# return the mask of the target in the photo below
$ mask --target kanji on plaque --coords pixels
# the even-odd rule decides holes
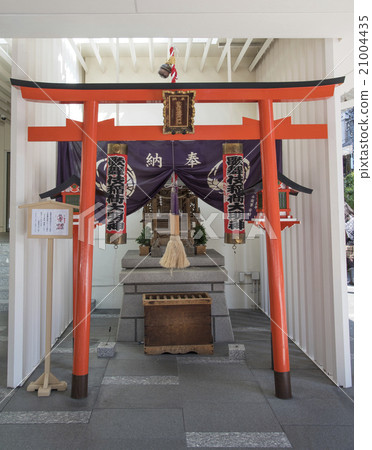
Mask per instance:
[[[236,244],[240,244],[245,242],[245,208],[244,203],[245,199],[244,192],[244,165],[242,144],[223,144],[223,176],[224,198],[224,217],[225,239],[225,243]]]
[[[127,174],[127,144],[108,144],[107,175],[106,224],[106,243],[117,245],[126,243],[126,221],[127,211],[126,196]]]

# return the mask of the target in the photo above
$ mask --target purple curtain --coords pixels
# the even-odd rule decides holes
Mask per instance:
[[[128,141],[128,188],[127,211],[128,215],[143,207],[162,187],[170,177],[173,170],[189,189],[202,200],[223,212],[223,187],[222,144],[227,141]],[[81,155],[81,142],[59,142],[58,150],[57,186],[74,174],[80,177]],[[243,141],[243,149],[245,160],[245,188],[258,182],[261,178],[260,144],[258,140]],[[106,190],[107,142],[99,142],[97,148],[97,171],[96,184],[98,189]],[[246,213],[250,219],[255,213],[255,194],[248,194],[246,198]],[[276,141],[278,165],[278,171],[282,169],[281,150],[281,141]],[[97,193],[95,201],[105,204],[105,196]]]

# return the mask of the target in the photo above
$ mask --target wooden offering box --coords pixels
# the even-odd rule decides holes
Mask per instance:
[[[194,293],[143,294],[144,316],[144,329],[145,327],[144,340],[145,343],[144,350],[146,354],[158,354],[165,353],[180,354],[191,352],[195,352],[199,354],[213,354],[213,339],[211,331],[211,305],[212,299],[207,293],[201,292]]]

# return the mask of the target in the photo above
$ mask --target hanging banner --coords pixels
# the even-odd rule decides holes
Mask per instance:
[[[223,146],[223,176],[224,198],[224,225],[225,237],[224,242],[230,244],[240,244],[245,243],[245,206],[244,183],[244,165],[243,146],[239,143],[225,143]]]
[[[126,244],[126,227],[127,205],[126,199],[127,181],[127,144],[109,143],[107,149],[107,169],[106,184],[107,188],[106,211],[106,243],[115,245]]]
[[[223,164],[221,152],[222,145],[227,141],[174,141],[174,150],[172,154],[172,143],[168,141],[128,141],[127,192],[127,216],[140,209],[155,196],[171,176],[174,169],[180,179],[197,197],[218,210],[224,211],[223,190]],[[58,157],[57,184],[61,184],[72,175],[80,177],[81,155],[81,142],[58,142]],[[246,188],[259,182],[262,178],[261,171],[260,144],[258,140],[241,141],[244,158],[244,187]],[[101,141],[97,143],[96,186],[100,191],[106,191],[107,162],[108,142]],[[97,190],[96,195],[96,220],[105,223],[106,197]],[[256,195],[252,193],[245,196],[245,207],[246,221],[256,216]],[[278,170],[281,171],[281,153],[282,141],[276,141],[277,152]]]

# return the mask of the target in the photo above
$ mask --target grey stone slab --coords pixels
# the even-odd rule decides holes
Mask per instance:
[[[4,411],[0,413],[0,424],[53,424],[57,423],[61,424],[80,423],[88,423],[91,415],[91,411],[27,411],[5,412]]]
[[[236,360],[245,360],[245,348],[244,344],[228,344],[229,358],[229,359]]]
[[[212,316],[217,315],[228,315],[228,311],[226,302],[226,298],[224,293],[211,293],[210,295],[212,299],[211,312]]]
[[[112,358],[115,354],[115,347],[116,343],[114,342],[101,342],[97,347],[97,356],[100,358]]]
[[[137,286],[137,292],[142,293],[157,293],[180,292],[211,292],[211,284],[205,283],[199,283],[181,284],[177,283],[173,284],[167,283],[169,284],[145,284]]]
[[[149,438],[145,439],[140,437],[138,439],[125,437],[120,439],[110,436],[106,438],[102,438],[91,440],[89,437],[80,441],[80,445],[78,446],[78,450],[86,449],[93,450],[100,450],[104,449],[115,450],[182,450],[186,449],[186,440],[185,436],[175,437],[167,435],[166,437],[160,438]],[[25,450],[23,446],[21,450]]]
[[[122,267],[128,269],[136,267],[141,268],[155,268],[159,267],[160,257],[150,257],[145,259],[139,255],[137,250],[128,250],[122,259]],[[207,249],[207,255],[193,255],[188,257],[191,267],[196,266],[200,267],[209,266],[224,266],[225,257],[213,249]]]
[[[14,394],[3,410],[3,412],[32,411],[91,411],[97,399],[99,387],[91,386],[89,381],[89,377],[92,378],[93,374],[89,374],[88,379],[88,398],[76,400],[71,398],[71,368],[70,370],[70,376],[64,380],[68,382],[68,389],[63,392],[52,391],[51,395],[48,397],[38,397],[37,392],[27,392],[26,389],[28,382],[21,388],[17,388]],[[103,371],[100,371],[100,376],[103,377]]]
[[[147,385],[105,385],[101,387],[98,398],[95,405],[95,408],[111,409],[124,408],[182,408],[184,403],[183,397],[180,394],[180,385],[159,385],[155,386]]]
[[[200,364],[204,365],[215,364],[241,364],[245,365],[245,361],[241,360],[232,360],[229,358],[225,356],[215,357],[216,356],[211,357],[207,356],[206,357],[198,356],[196,357],[192,356],[184,355],[180,357],[177,357],[177,360],[178,364]]]
[[[214,317],[214,338],[215,342],[234,342],[234,336],[229,316],[225,316],[223,317]]]
[[[120,318],[119,321],[118,327],[117,336],[116,340],[119,342],[122,341],[127,342],[125,341],[134,342],[136,338],[135,331],[135,319],[131,318],[132,319],[126,319]]]
[[[278,432],[282,431],[280,424],[267,403],[235,402],[227,402],[221,403],[216,398],[214,402],[198,402],[188,403],[183,407],[185,426],[185,430],[190,431],[199,432],[207,430],[211,432],[265,432],[274,431]]]
[[[161,267],[159,268],[153,268],[128,271],[122,271],[119,276],[120,281],[125,280],[124,284],[144,284],[149,283],[153,284],[158,283],[187,283],[222,282],[227,280],[227,274],[225,269],[217,267],[194,267],[183,269],[175,269],[172,271]]]
[[[10,424],[1,425],[0,440],[0,448],[3,450],[55,450],[64,450],[67,448],[70,450],[79,450],[83,448],[77,440],[86,429],[88,425],[84,423],[70,423],[66,424],[58,423],[49,423],[47,424]]]
[[[298,399],[294,398],[287,400],[268,398],[269,403],[281,425],[353,425],[353,403],[345,397],[345,399],[333,399],[329,398],[319,399]]]
[[[224,292],[225,288],[225,287],[224,283],[213,283],[212,285],[212,289],[213,291]]]
[[[102,385],[179,385],[179,378],[175,376],[105,376],[102,381]]]
[[[125,318],[133,317],[144,316],[143,298],[142,294],[124,294],[123,299],[121,311],[121,317],[127,317]]]
[[[237,363],[223,364],[199,364],[196,362],[192,364],[178,364],[178,372],[180,381],[187,384],[191,383],[206,382],[225,382],[255,381],[255,378],[244,362],[241,364]]]
[[[349,450],[354,448],[354,431],[352,426],[290,426],[286,425],[283,428],[293,447],[301,449],[312,450],[326,449],[329,450]]]
[[[229,402],[249,402],[254,403],[267,402],[257,382],[250,380],[244,380],[234,381],[217,379],[213,380],[209,379],[208,381],[201,381],[190,383],[182,382],[179,387],[184,402],[193,402],[197,401],[206,402],[213,402],[217,401],[222,403]]]
[[[337,399],[341,396],[345,395],[340,388],[333,383],[326,375],[322,373],[320,369],[315,370],[291,370],[291,384],[293,397],[297,399],[321,399],[330,398]],[[253,375],[255,376],[266,396],[269,397],[275,398],[274,389],[274,378],[272,370],[252,370]]]
[[[86,433],[90,434],[90,438],[102,438],[102,436],[113,436],[124,439],[133,438],[139,438],[143,439],[150,438],[161,438],[165,440],[169,437],[183,437],[184,433],[183,419],[182,410],[171,408],[152,409],[148,408],[134,409],[127,408],[125,404],[123,408],[118,410],[106,409],[95,409],[92,413],[91,419]]]
[[[106,376],[115,376],[119,375],[132,376],[178,376],[178,370],[176,357],[170,358],[163,358],[163,355],[144,355],[142,347],[142,357],[138,359],[111,359],[108,363],[106,371]]]
[[[211,448],[288,448],[292,447],[284,432],[248,432],[244,433],[234,432],[229,433],[217,432],[213,433],[209,432],[188,432],[186,435],[187,444],[188,448],[202,447]]]
[[[124,290],[125,295],[126,293],[130,294],[128,293],[134,293],[136,292],[135,285],[131,284],[127,284],[125,283],[123,284]]]
[[[144,318],[137,318],[136,321],[136,340],[137,342],[141,342],[144,341]]]

